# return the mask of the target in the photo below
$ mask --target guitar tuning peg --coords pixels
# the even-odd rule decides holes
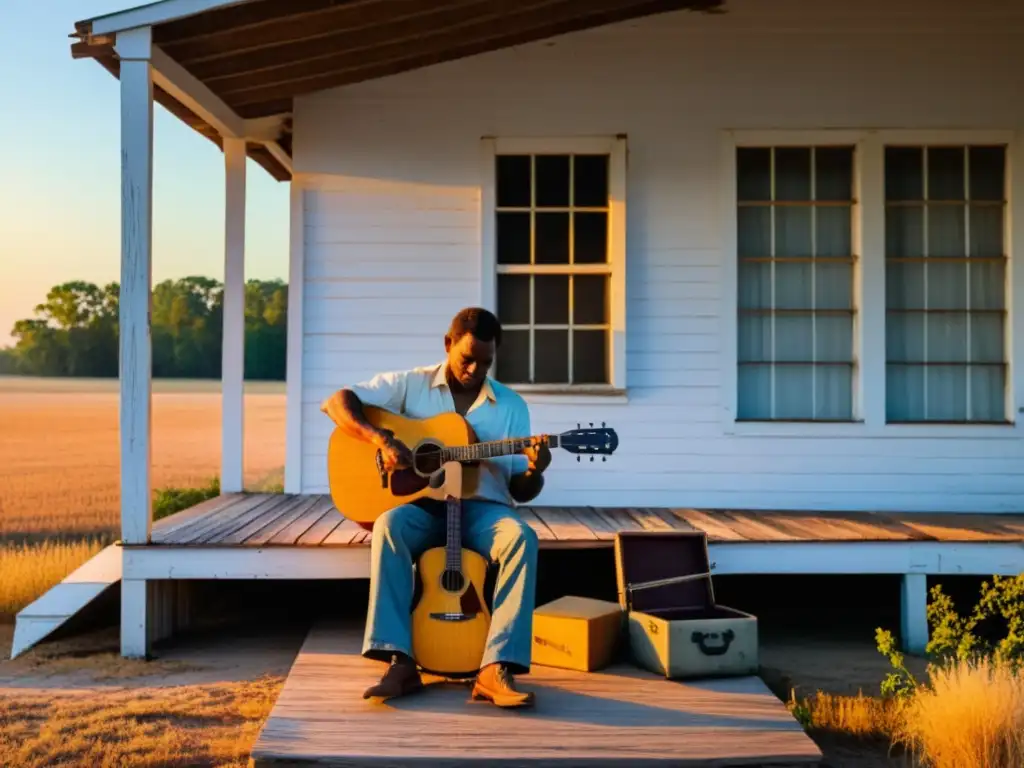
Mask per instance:
[[[577,429],[580,429],[581,427],[580,423],[578,421],[577,425]]]
[[[580,462],[581,460],[581,458],[578,454],[577,456],[577,461]]]
[[[605,422],[602,422],[601,425],[602,428],[605,428]]]
[[[604,463],[607,459],[607,457],[606,456],[602,456],[602,460]]]
[[[591,463],[592,462],[594,461],[594,457],[592,455],[590,458]]]
[[[590,422],[589,425],[592,429],[594,425],[593,422]]]

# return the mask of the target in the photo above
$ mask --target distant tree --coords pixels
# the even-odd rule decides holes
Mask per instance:
[[[17,321],[12,330],[15,346],[0,350],[0,373],[51,376],[117,377],[119,362],[119,285],[113,282],[102,287],[83,281],[72,281],[51,287],[44,302],[35,307],[35,317]],[[190,276],[176,280],[165,280],[155,286],[152,295],[153,376],[163,378],[220,378],[223,311],[223,286],[217,281],[203,276]],[[267,281],[249,280],[245,290],[245,332],[246,378],[284,380],[286,365],[287,285],[279,280]]]

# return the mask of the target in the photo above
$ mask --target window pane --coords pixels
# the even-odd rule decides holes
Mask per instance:
[[[776,242],[775,255],[785,257],[808,257],[813,254],[812,243],[812,212],[810,207],[776,207],[774,212],[775,216],[775,228]]]
[[[887,208],[885,212],[885,229],[887,258],[916,258],[924,255],[924,206],[898,206]]]
[[[528,325],[530,321],[530,275],[506,275],[502,274],[497,277],[498,299],[498,315],[500,322],[504,325]]]
[[[928,200],[964,200],[966,196],[965,150],[961,147],[929,147],[927,151],[928,185]]]
[[[739,317],[738,330],[738,356],[739,362],[770,362],[772,358],[772,319],[770,315],[764,314],[744,314]]]
[[[814,328],[813,315],[809,313],[805,315],[780,315],[775,318],[775,361],[790,362],[813,362],[814,334]],[[805,390],[804,394],[809,394],[809,390]]]
[[[975,200],[1004,201],[1005,197],[1005,147],[981,147],[970,147],[969,157],[970,199]]]
[[[926,283],[927,309],[932,310],[956,310],[967,309],[968,286],[967,281],[967,269],[968,265],[965,261],[953,262],[935,262],[926,264]]]
[[[786,201],[806,201],[811,199],[811,150],[807,147],[776,147],[775,152],[775,200]]]
[[[816,256],[823,257],[837,257],[848,258],[854,255],[851,236],[852,227],[851,218],[851,208],[844,206],[825,206],[814,209],[816,234]]]
[[[573,383],[590,384],[599,384],[608,383],[610,379],[607,368],[607,332],[595,330],[573,331]]]
[[[608,205],[609,187],[609,159],[607,155],[577,155],[573,159],[574,194],[575,198],[573,204],[578,207],[604,207]]]
[[[853,188],[853,149],[849,147],[820,147],[815,149],[815,178],[816,184],[815,199],[825,201],[852,200]]]
[[[608,302],[607,290],[608,284],[608,278],[603,275],[578,275],[573,277],[573,323],[581,325],[588,324],[604,324],[608,322],[607,306]]]
[[[814,418],[829,420],[848,420],[852,418],[853,409],[852,392],[852,369],[846,365],[825,365],[814,368],[814,399],[815,407]]]
[[[574,217],[574,233],[573,254],[575,263],[604,263],[608,262],[607,243],[607,212],[575,212]]]
[[[775,263],[775,307],[779,309],[813,309],[812,293],[813,289],[813,279],[812,264],[807,262],[787,263]]]
[[[771,199],[771,150],[767,148],[756,148],[742,147],[737,149],[736,161],[737,165],[737,193],[739,201],[766,201]]]
[[[738,208],[738,252],[740,257],[766,257],[771,255],[771,209],[766,206],[746,206]]]
[[[893,422],[923,421],[925,417],[924,382],[925,366],[889,364],[887,368],[886,384],[887,392],[887,420]]]
[[[537,212],[535,216],[535,261],[539,264],[565,264],[569,262],[569,214],[565,212]]]
[[[918,363],[926,361],[925,348],[925,320],[927,316],[923,313],[898,312],[887,314],[887,332],[886,336],[887,358],[890,362],[909,363]]]
[[[830,362],[853,363],[853,315],[829,315],[819,314],[815,320],[815,362]],[[851,372],[849,368],[842,368],[843,374],[849,376]]]
[[[527,383],[529,379],[529,331],[523,330],[509,330],[503,332],[501,345],[496,356],[496,367],[498,379],[505,383]]]
[[[927,228],[928,236],[928,256],[947,257],[961,257],[966,255],[966,231],[965,226],[966,209],[959,205],[929,205],[927,211],[928,224]]]
[[[925,371],[926,409],[926,419],[934,421],[964,421],[968,418],[967,405],[967,391],[968,369],[962,366],[928,366]]]
[[[1003,362],[1006,358],[1005,347],[1005,336],[1004,317],[1000,314],[980,313],[971,315],[970,324],[970,331],[971,361],[981,363]]]
[[[768,363],[764,365],[740,365],[738,372],[738,397],[737,418],[742,419],[772,419],[771,404],[771,367]]]
[[[924,199],[923,168],[923,153],[920,147],[886,147],[885,152],[885,179],[886,201],[919,201]]]
[[[852,282],[853,266],[850,262],[828,263],[814,263],[814,305],[816,309],[841,309],[845,310],[853,308]]]
[[[968,359],[967,341],[968,337],[967,322],[967,313],[932,313],[927,316],[927,361],[935,362],[967,363]]]
[[[886,285],[887,305],[888,309],[925,309],[925,288],[924,273],[926,266],[923,262],[891,262],[886,265]]]
[[[530,207],[530,157],[526,155],[501,155],[496,158],[496,203],[498,207]]]
[[[1005,224],[1004,219],[1004,211],[1002,206],[984,206],[976,205],[970,207],[968,214],[970,225],[970,255],[981,257],[1000,257],[1005,255],[1003,236]]]
[[[1005,421],[1005,409],[1006,369],[1002,366],[973,366],[969,372],[969,376],[971,391],[971,418],[979,421],[996,422]]]
[[[970,287],[970,305],[972,309],[983,310],[1006,309],[1005,282],[1006,266],[1005,262],[995,262],[973,261],[969,263]]]
[[[738,304],[740,309],[769,309],[772,305],[772,264],[768,262],[756,262],[746,261],[739,264]]]
[[[528,264],[530,260],[530,213],[498,212],[496,223],[496,256],[498,264]]]
[[[535,383],[568,383],[568,330],[536,330],[535,335]]]
[[[813,403],[810,394],[813,390],[814,367],[809,365],[785,365],[775,367],[775,390],[776,394],[775,411],[775,419],[809,419],[814,417]]]
[[[569,279],[567,275],[534,275],[534,322],[539,325],[552,324],[568,324]]]
[[[535,206],[540,207],[567,207],[569,203],[570,169],[570,159],[568,155],[536,155],[535,160],[536,187],[535,192]]]

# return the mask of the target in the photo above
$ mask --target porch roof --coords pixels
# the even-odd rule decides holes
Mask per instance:
[[[224,131],[192,101],[233,118],[241,127],[270,117],[275,147],[265,141],[247,141],[247,154],[279,180],[290,180],[291,136],[290,116],[296,96],[388,76],[449,61],[631,19],[685,9],[708,12],[718,10],[725,0],[361,0],[166,0],[75,23],[72,57],[94,59],[118,77],[119,61],[114,46],[117,31],[151,25],[153,45],[167,69],[176,70],[181,77],[154,81],[154,98],[199,133],[220,144]],[[154,53],[154,70],[162,70]]]

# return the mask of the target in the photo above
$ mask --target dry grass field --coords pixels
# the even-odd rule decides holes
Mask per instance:
[[[116,537],[119,524],[119,473],[118,391],[116,380],[82,380],[0,377],[0,617],[12,615]],[[206,486],[219,472],[221,438],[219,382],[156,381],[153,389],[153,483],[155,488]],[[285,400],[283,383],[254,383],[247,386],[245,422],[246,484],[253,489],[281,481],[285,450]]]

